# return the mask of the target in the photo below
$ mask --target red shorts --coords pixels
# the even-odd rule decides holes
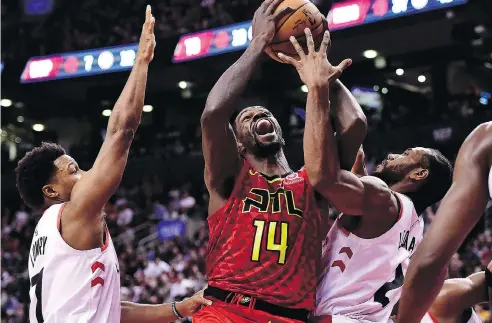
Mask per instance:
[[[192,319],[193,323],[302,323],[302,321],[292,319],[283,317],[275,316],[266,312],[257,310],[241,305],[227,303],[213,299],[213,304],[210,306],[203,307],[200,311],[193,315]]]

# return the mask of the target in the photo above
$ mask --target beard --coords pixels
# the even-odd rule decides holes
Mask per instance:
[[[405,173],[403,169],[398,167],[393,168],[387,167],[385,167],[380,170],[378,170],[374,171],[371,175],[378,178],[382,180],[389,186],[391,186],[399,182],[405,177]]]
[[[252,148],[253,149],[248,149],[253,155],[259,159],[265,159],[269,157],[274,156],[279,153],[284,145],[284,140],[281,138],[272,142],[266,143],[262,143],[256,140],[254,140],[254,144]]]
[[[277,155],[282,149],[285,145],[285,141],[282,136],[282,131],[278,123],[270,121],[273,127],[275,134],[275,139],[271,141],[267,142],[262,142],[258,137],[254,129],[255,124],[254,123],[246,134],[246,138],[243,142],[243,145],[246,151],[250,153],[254,156],[259,159],[266,159],[273,156]]]

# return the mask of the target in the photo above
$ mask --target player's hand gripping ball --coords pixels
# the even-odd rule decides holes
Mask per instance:
[[[269,45],[265,48],[265,52],[272,58],[283,63],[277,56],[279,52],[283,53],[296,59],[300,59],[295,49],[289,39],[293,35],[307,54],[305,31],[306,28],[310,29],[315,43],[315,48],[318,49],[323,39],[324,31],[328,29],[328,24],[324,16],[313,3],[308,0],[284,0],[278,5],[273,13],[274,16],[282,12],[283,13],[275,22],[275,35]]]

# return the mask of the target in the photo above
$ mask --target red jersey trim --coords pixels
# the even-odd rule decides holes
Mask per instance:
[[[63,203],[58,213],[57,222],[57,228],[58,232],[60,232],[61,218],[63,210],[66,204],[67,203]],[[44,215],[44,212],[43,213]]]
[[[438,323],[438,320],[434,318],[434,316],[429,312],[427,312],[427,313],[431,319],[434,323]]]
[[[399,194],[394,194],[395,195],[399,202],[400,209],[398,217],[395,223],[396,224],[401,218],[403,214],[403,209],[404,205],[402,199],[397,195]]]
[[[337,218],[337,225],[338,227],[344,235],[348,236],[346,237],[350,236],[350,234],[351,232],[343,227],[339,222]]]
[[[107,224],[105,225],[106,229],[105,227],[106,236],[106,240],[104,244],[101,248],[101,250],[102,252],[106,250],[109,245],[110,239],[111,239],[107,225]]]

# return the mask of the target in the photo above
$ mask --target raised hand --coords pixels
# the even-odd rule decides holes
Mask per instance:
[[[252,32],[253,38],[261,38],[267,45],[271,42],[275,36],[276,28],[276,22],[283,18],[285,15],[294,11],[292,8],[288,7],[285,8],[281,11],[276,14],[273,14],[278,6],[283,0],[265,0],[261,5],[255,12],[252,24]]]
[[[142,31],[138,47],[137,58],[141,59],[147,63],[151,62],[154,56],[154,51],[156,44],[154,32],[155,19],[152,15],[150,5],[147,5],[146,10],[146,16],[145,21],[142,28]]]
[[[326,86],[331,84],[337,79],[338,79],[345,69],[350,66],[352,62],[350,59],[346,59],[337,66],[331,65],[327,59],[327,52],[331,44],[330,34],[329,31],[325,31],[323,40],[318,51],[316,51],[313,38],[310,29],[306,28],[305,31],[308,51],[307,55],[294,37],[290,37],[290,40],[298,54],[300,58],[300,61],[281,53],[278,54],[279,58],[285,62],[294,66],[297,70],[302,81],[306,84],[308,88]]]

